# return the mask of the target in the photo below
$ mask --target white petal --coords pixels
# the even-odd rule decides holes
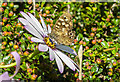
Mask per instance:
[[[63,63],[62,62],[58,56],[56,55],[55,54],[55,59],[59,70],[61,74],[62,72],[63,74],[64,68]]]
[[[42,40],[43,40],[43,38],[35,29],[28,25],[23,26],[25,27],[25,29],[38,38]]]
[[[55,51],[57,54],[63,61],[68,67],[74,71],[75,71],[76,67],[75,66],[71,61],[69,58],[70,57],[68,57],[60,51],[59,50],[55,50]]]
[[[74,51],[74,50],[67,46],[63,45],[59,44],[61,45],[56,45],[56,49],[57,48],[68,53],[70,53],[76,55],[78,54]]]
[[[40,39],[33,37],[31,39],[32,42],[37,42],[44,43],[44,41]]]
[[[50,60],[53,61],[55,57],[55,52],[50,48],[49,47],[49,52]]]
[[[48,34],[47,28],[44,21],[40,15],[39,14],[41,21],[41,22],[45,32]]]
[[[20,68],[20,55],[18,53],[14,51],[15,52],[11,52],[11,53],[14,57],[16,61],[16,70],[13,76],[9,77],[12,78],[16,75]]]
[[[38,49],[40,50],[38,51],[43,51],[44,52],[48,50],[48,46],[43,44],[39,44]]]
[[[37,25],[36,29],[41,33],[42,33],[43,36],[44,32],[42,27],[38,20],[30,13],[28,13],[29,15],[35,23]]]
[[[20,17],[18,18],[19,20],[22,24],[32,26],[26,19]]]
[[[51,28],[48,23],[48,31],[49,35],[51,32]]]
[[[10,80],[10,78],[8,74],[8,72],[4,72],[2,75],[0,75],[0,82],[2,82],[3,81],[4,82],[5,80]],[[4,81],[3,80],[4,80]]]
[[[26,17],[26,20],[32,24],[36,31],[40,31],[38,32],[41,33],[42,36],[42,34],[41,31],[37,30],[38,27],[33,19],[31,18],[25,13],[21,11],[20,13],[22,14],[25,19]],[[44,36],[44,35],[43,34],[43,36]]]

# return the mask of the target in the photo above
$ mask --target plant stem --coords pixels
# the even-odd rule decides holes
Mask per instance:
[[[35,0],[33,0],[33,5],[34,17],[35,15]]]
[[[16,66],[16,62],[14,63],[12,63],[8,65],[0,65],[0,68],[7,68],[11,67]]]
[[[104,52],[116,49],[115,47],[113,48],[105,49],[103,50]],[[120,50],[120,48],[117,49]]]
[[[82,49],[82,45],[81,44],[78,52],[78,55],[80,63],[79,68],[80,69],[79,76],[79,80],[82,80],[82,53],[83,53]]]

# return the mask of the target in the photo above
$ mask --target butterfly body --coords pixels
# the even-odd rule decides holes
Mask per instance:
[[[72,17],[69,13],[65,13],[61,16],[60,17],[55,24],[52,30],[51,34],[49,34],[51,38],[55,40],[55,42],[56,40],[58,44],[70,45],[73,41],[75,36],[75,32],[73,30],[72,32],[73,26]]]

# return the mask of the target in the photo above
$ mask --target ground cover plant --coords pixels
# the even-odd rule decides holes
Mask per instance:
[[[60,73],[59,67],[57,66],[56,61],[50,61],[49,55],[49,51],[45,52],[39,51],[38,49],[39,43],[36,43],[30,40],[34,36],[28,31],[25,28],[23,24],[19,19],[19,18],[24,16],[19,12],[22,11],[25,13],[29,12],[30,13],[35,16],[35,17],[42,25],[42,21],[40,20],[40,16],[42,17],[46,25],[48,26],[49,25],[52,29],[56,22],[63,13],[67,11],[72,15],[73,19],[72,18],[73,24],[73,31],[75,31],[75,35],[74,44],[68,46],[77,52],[81,44],[82,46],[83,44],[82,76],[82,80],[84,81],[91,80],[105,81],[109,80],[110,81],[119,81],[120,79],[120,3],[116,2],[35,2],[35,7],[32,2],[33,1],[29,0],[26,2],[1,2],[0,5],[0,23],[1,33],[0,40],[2,41],[0,45],[1,49],[0,58],[0,71],[1,71],[0,75],[7,71],[9,73],[9,77],[13,75],[16,68],[15,58],[12,56],[11,52],[15,51],[19,54],[21,59],[20,68],[18,72],[13,78],[13,79],[20,80],[29,80],[50,81],[73,81],[78,81],[79,73],[78,71],[72,71],[64,62],[64,72]],[[74,55],[73,54],[62,51],[63,52],[74,61],[79,65],[79,57]],[[8,66],[6,68],[6,65],[10,65]]]

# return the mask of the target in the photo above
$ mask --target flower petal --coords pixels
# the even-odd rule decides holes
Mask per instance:
[[[18,18],[20,22],[24,25],[26,25],[33,26],[25,19],[20,17]]]
[[[43,37],[34,29],[30,27],[32,26],[26,25],[24,26],[26,30],[38,38],[42,40],[43,40]]]
[[[62,62],[58,56],[56,55],[55,54],[55,59],[59,70],[61,74],[62,72],[63,74],[64,68],[63,63]]]
[[[0,82],[2,82],[4,80],[10,80],[10,78],[8,74],[8,72],[4,72],[1,76],[0,74]]]
[[[38,31],[42,33],[43,36],[44,34],[44,32],[42,27],[38,20],[30,13],[28,13],[29,15],[35,23],[37,25],[36,28]]]
[[[43,19],[39,14],[41,21],[41,22],[45,32],[48,34],[47,28]]]
[[[30,16],[25,13],[21,11],[20,12],[27,21],[33,26],[36,31],[37,31],[42,35],[41,31],[37,30],[38,26],[36,24],[34,20],[33,22],[33,19],[29,17]],[[43,36],[44,36],[44,35],[43,34]]]
[[[49,35],[51,32],[51,28],[48,23],[48,31]]]
[[[72,54],[77,55],[77,54],[74,50],[67,46],[63,45],[59,44],[61,45],[56,45],[56,48],[61,50]]]
[[[37,42],[44,43],[44,41],[40,39],[33,37],[31,39],[32,42]]]
[[[75,71],[76,67],[75,66],[71,61],[69,58],[69,56],[68,58],[65,54],[58,50],[55,50],[55,51],[57,54],[63,61],[68,67],[74,71]]]
[[[30,27],[31,34],[32,34],[37,37],[39,37],[37,38],[41,37],[41,34],[29,23],[26,19],[22,18],[18,18],[22,24],[29,26],[30,26],[29,29]],[[28,29],[24,28],[28,31],[30,30]],[[35,32],[32,32],[33,31]]]
[[[14,57],[16,61],[16,70],[13,76],[9,77],[12,78],[16,75],[20,68],[20,57],[18,53],[16,52],[11,52],[11,53]]]
[[[15,76],[16,75],[20,68],[20,57],[18,53],[16,52],[11,52],[11,53],[14,57],[16,61],[16,68],[15,72],[13,76],[9,77],[8,72],[4,72],[1,76],[0,74],[0,82],[4,80],[9,80]]]
[[[55,52],[50,48],[49,47],[49,52],[50,60],[53,61],[55,57]]]
[[[39,44],[38,49],[40,50],[38,51],[43,51],[44,52],[48,50],[48,46],[43,44]]]

